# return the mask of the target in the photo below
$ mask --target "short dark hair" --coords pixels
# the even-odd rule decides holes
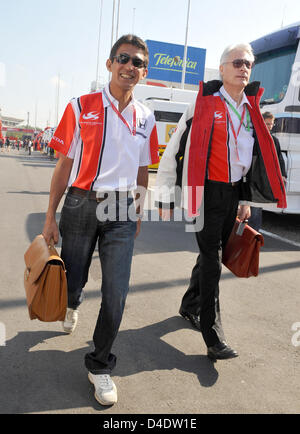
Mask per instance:
[[[268,112],[264,112],[262,115],[264,119],[275,119],[275,117],[272,113],[267,111]]]
[[[142,50],[144,54],[145,58],[145,64],[147,68],[149,61],[149,52],[147,44],[140,38],[135,35],[131,34],[126,34],[128,35],[124,35],[117,40],[113,46],[111,50],[109,59],[113,62],[117,52],[120,46],[124,44],[129,44],[134,46]]]

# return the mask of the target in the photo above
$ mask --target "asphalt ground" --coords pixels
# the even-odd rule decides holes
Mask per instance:
[[[220,298],[223,324],[228,343],[239,352],[239,358],[212,363],[206,356],[206,350],[201,334],[178,314],[179,306],[197,256],[197,248],[193,233],[185,233],[185,222],[143,222],[141,235],[136,239],[129,293],[121,327],[113,348],[119,360],[112,376],[118,388],[119,401],[114,407],[103,408],[94,398],[93,386],[89,383],[83,357],[92,347],[92,337],[101,301],[101,273],[97,250],[94,254],[76,331],[70,336],[63,333],[60,323],[45,323],[29,320],[23,283],[24,253],[35,236],[41,232],[47,207],[49,187],[55,163],[35,151],[30,158],[24,151],[0,152],[1,253],[0,270],[0,361],[0,414],[97,414],[105,417],[121,415],[181,414],[192,415],[215,414],[298,414],[300,409],[300,311],[299,307],[300,247],[266,236],[260,259],[260,273],[257,278],[237,279],[224,267],[220,288]],[[151,187],[156,174],[151,174],[150,181]]]

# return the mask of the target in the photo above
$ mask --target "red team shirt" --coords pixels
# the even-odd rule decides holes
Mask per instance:
[[[111,103],[118,108],[118,101],[111,95],[107,84],[103,92],[93,93],[72,99],[68,105],[49,145],[51,147],[74,161],[68,185],[87,190],[103,191],[134,190],[139,167],[157,163],[159,159],[158,154],[158,142],[156,125],[153,113],[145,106],[133,98],[129,104],[122,113],[123,120],[112,107]]]

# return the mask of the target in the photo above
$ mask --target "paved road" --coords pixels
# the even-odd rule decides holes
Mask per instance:
[[[262,225],[261,229],[263,232],[267,232],[275,237],[278,237],[292,242],[300,246],[300,214],[285,214],[267,211],[263,211]],[[152,171],[150,174],[150,185],[153,186],[155,185],[156,176],[156,172]]]
[[[178,315],[179,304],[197,255],[196,245],[193,234],[185,233],[183,222],[144,222],[140,236],[136,242],[132,270],[131,287],[120,332],[113,348],[119,359],[113,376],[118,387],[119,403],[111,408],[102,408],[93,398],[93,387],[89,384],[83,361],[84,355],[89,349],[100,303],[101,271],[95,251],[77,329],[71,337],[63,334],[59,323],[48,324],[29,320],[23,287],[24,253],[35,236],[41,232],[48,199],[49,185],[54,166],[45,156],[35,153],[29,158],[23,151],[0,154],[1,251],[0,272],[1,330],[6,329],[6,346],[0,346],[1,359],[0,382],[0,413],[85,413],[106,415],[123,414],[185,413],[190,414],[215,413],[300,413],[300,346],[292,345],[292,325],[300,322],[299,296],[300,266],[300,249],[295,246],[267,237],[261,256],[261,272],[258,278],[236,279],[225,268],[221,284],[221,302],[225,332],[229,344],[239,351],[240,357],[230,361],[219,361],[214,364],[208,360],[201,335]],[[300,338],[294,335],[294,344],[300,343]]]

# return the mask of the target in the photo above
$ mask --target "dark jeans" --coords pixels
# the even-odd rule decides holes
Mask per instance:
[[[88,272],[97,241],[102,272],[102,302],[93,337],[95,351],[86,355],[85,362],[87,369],[94,374],[105,373],[110,373],[116,363],[116,356],[111,353],[112,346],[118,332],[122,317],[129,286],[130,273],[136,228],[136,222],[130,220],[120,221],[119,215],[125,213],[133,201],[133,197],[117,200],[116,220],[100,221],[96,215],[98,203],[94,200],[68,193],[65,200],[60,222],[60,230],[62,237],[62,248],[61,255],[67,269],[68,295],[68,304],[70,308],[76,309],[82,301],[83,289],[88,279]]]
[[[204,226],[202,230],[196,233],[196,237],[200,252],[196,264],[193,269],[188,289],[183,297],[181,306],[183,310],[187,311],[196,315],[200,315],[200,322],[202,334],[205,342],[208,347],[214,345],[219,342],[225,341],[221,320],[219,300],[219,281],[221,276],[222,262],[222,249],[225,246],[231,232],[236,218],[239,199],[239,186],[232,186],[227,184],[208,181],[205,186],[204,195]]]

